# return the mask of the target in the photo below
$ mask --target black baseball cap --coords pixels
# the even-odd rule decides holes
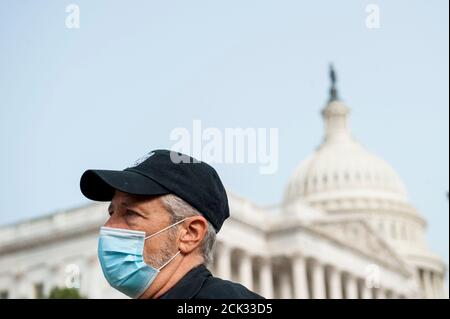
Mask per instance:
[[[135,195],[145,195],[154,196],[168,194],[173,194],[184,200],[199,211],[213,226],[218,233],[223,223],[229,216],[229,210],[228,201],[225,189],[215,169],[206,163],[184,154],[167,150],[153,150],[140,159],[132,166],[122,170],[101,170],[91,169],[84,172],[80,180],[80,188],[83,195],[92,200],[99,201],[111,201],[116,190]]]

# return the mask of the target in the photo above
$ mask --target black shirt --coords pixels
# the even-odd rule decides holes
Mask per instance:
[[[214,277],[204,265],[199,265],[192,269],[168,291],[159,298],[162,299],[264,299],[263,297],[247,289],[247,288],[240,284]]]

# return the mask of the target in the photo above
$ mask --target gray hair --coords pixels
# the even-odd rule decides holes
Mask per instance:
[[[160,197],[161,201],[163,205],[171,215],[172,219],[172,223],[174,223],[188,217],[195,216],[202,216],[200,212],[185,201],[177,196],[172,194],[168,194]],[[212,258],[213,250],[216,238],[216,233],[214,228],[211,223],[207,220],[207,230],[204,238],[201,243],[201,250],[202,256],[204,260],[204,264],[207,266],[212,262]]]

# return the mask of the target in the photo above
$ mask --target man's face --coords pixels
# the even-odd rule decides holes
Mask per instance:
[[[104,225],[108,227],[119,228],[146,232],[146,236],[150,235],[168,226],[172,223],[171,215],[162,204],[158,197],[140,196],[132,195],[118,191],[116,191],[108,209],[110,217]],[[144,250],[144,259],[147,264],[157,268],[161,266],[177,252],[177,245],[176,226],[167,230],[145,241]]]

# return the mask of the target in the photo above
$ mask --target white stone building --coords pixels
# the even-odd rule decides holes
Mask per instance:
[[[218,235],[213,264],[210,268],[216,276],[240,282],[249,288],[269,298],[449,298],[445,285],[446,267],[440,257],[430,251],[425,240],[426,221],[408,201],[403,183],[394,170],[383,160],[370,153],[352,137],[347,124],[350,109],[338,99],[333,83],[330,100],[322,112],[325,123],[325,138],[319,148],[298,166],[288,184],[282,204],[272,209],[259,207],[248,200],[229,193],[231,215]],[[0,298],[32,298],[49,291],[53,286],[77,286],[82,294],[90,298],[121,298],[126,297],[108,286],[102,274],[97,257],[97,238],[99,228],[108,218],[106,203],[96,203],[86,206],[0,228]]]

